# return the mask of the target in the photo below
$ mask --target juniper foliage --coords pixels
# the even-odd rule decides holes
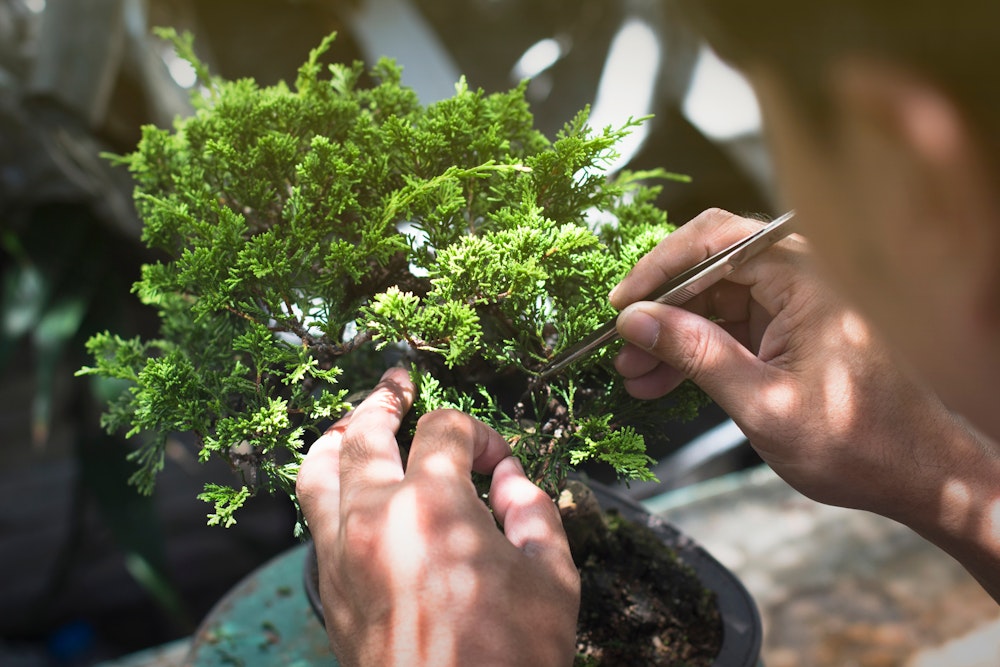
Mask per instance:
[[[654,202],[664,171],[606,176],[616,143],[642,120],[593,131],[583,110],[551,141],[534,128],[523,85],[504,93],[486,94],[460,81],[453,97],[423,107],[393,62],[320,65],[332,35],[310,54],[293,87],[214,79],[194,55],[191,36],[162,32],[195,67],[201,83],[194,116],[178,119],[170,130],[147,126],[134,153],[114,158],[131,171],[146,244],[163,252],[164,260],[145,266],[134,292],[161,315],[161,336],[155,340],[123,339],[106,331],[88,342],[95,363],[80,372],[128,381],[103,417],[104,427],[137,436],[135,484],[148,494],[163,463],[167,434],[183,430],[197,436],[202,461],[221,456],[240,474],[232,487],[210,485],[200,497],[214,506],[208,522],[231,526],[237,508],[259,491],[293,491],[304,444],[349,408],[350,393],[371,387],[387,363],[407,363],[418,386],[417,412],[456,406],[488,422],[509,439],[533,480],[554,494],[571,468],[591,459],[602,460],[630,479],[652,478],[639,422],[653,412],[660,421],[692,415],[704,398],[692,390],[655,410],[628,399],[611,367],[612,350],[604,351],[545,382],[536,375],[550,357],[614,314],[606,295],[636,261],[673,229]]]

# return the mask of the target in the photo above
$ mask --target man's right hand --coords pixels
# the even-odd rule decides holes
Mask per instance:
[[[941,469],[974,471],[984,463],[985,451],[977,439],[927,390],[903,372],[865,322],[833,293],[813,270],[807,242],[799,236],[788,237],[682,308],[636,301],[666,279],[759,228],[759,222],[712,209],[679,228],[639,262],[612,294],[612,304],[622,309],[617,329],[628,342],[615,361],[630,393],[642,399],[662,396],[688,377],[715,399],[748,436],[753,446],[778,474],[806,495],[825,503],[872,510],[917,527],[939,516],[942,491]]]

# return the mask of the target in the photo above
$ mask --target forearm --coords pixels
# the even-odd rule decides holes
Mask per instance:
[[[939,456],[933,465],[914,459],[915,476],[907,494],[885,514],[905,524],[949,554],[964,566],[993,598],[1000,603],[1000,446],[969,428],[961,421],[953,418],[941,426],[936,445]]]

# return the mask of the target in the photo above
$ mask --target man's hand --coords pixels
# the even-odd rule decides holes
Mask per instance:
[[[782,477],[805,494],[827,503],[871,510],[901,518],[913,508],[914,488],[955,453],[941,444],[955,437],[957,422],[935,397],[902,371],[862,318],[848,308],[812,271],[807,245],[801,237],[791,236],[729,276],[682,309],[649,302],[631,303],[667,278],[760,227],[761,223],[716,210],[704,213],[676,231],[639,262],[612,294],[612,304],[624,308],[618,319],[618,330],[629,343],[615,361],[631,394],[642,399],[661,396],[689,377],[719,403],[745,432],[758,452]]]
[[[513,665],[570,665],[574,655],[579,582],[555,503],[527,479],[505,441],[487,425],[457,411],[437,411],[420,418],[404,473],[395,436],[402,418],[412,404],[414,388],[405,369],[389,370],[371,396],[314,444],[301,468],[296,492],[315,541],[328,634],[337,657],[344,666],[426,667]],[[491,513],[475,492],[470,471],[493,475],[490,493]]]
[[[976,433],[898,365],[862,318],[847,307],[812,271],[806,242],[793,235],[741,268],[682,309],[649,302],[633,303],[666,279],[760,227],[760,223],[717,210],[704,213],[674,233],[643,259],[612,293],[612,304],[622,309],[617,329],[628,342],[615,361],[630,393],[642,399],[665,395],[687,377],[696,382],[734,419],[769,465],[796,489],[821,502],[874,511],[907,524],[961,561],[999,601],[1000,595],[1000,498],[995,485],[1000,476],[999,449]]]

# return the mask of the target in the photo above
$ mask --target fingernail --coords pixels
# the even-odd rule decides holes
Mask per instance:
[[[614,298],[616,294],[619,290],[621,283],[618,284],[612,288],[608,295],[608,300],[612,302],[614,301]]]
[[[653,317],[635,307],[628,307],[620,314],[617,323],[618,329],[623,338],[644,349],[650,350],[656,346],[660,333],[660,323]]]

